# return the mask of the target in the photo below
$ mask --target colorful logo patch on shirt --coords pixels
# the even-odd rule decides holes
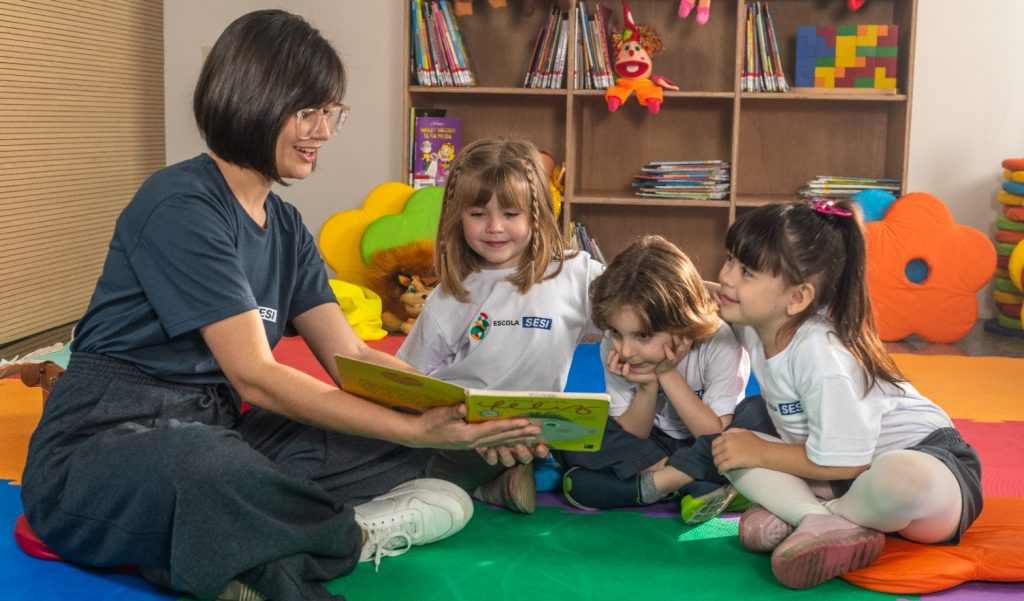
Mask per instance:
[[[491,327],[488,315],[485,313],[481,312],[474,322],[470,330],[469,335],[472,340],[478,341],[483,339],[486,335]]]

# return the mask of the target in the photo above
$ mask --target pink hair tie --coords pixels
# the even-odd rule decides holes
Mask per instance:
[[[837,206],[835,200],[817,200],[812,202],[814,210],[823,214],[844,217],[852,217],[852,212]]]

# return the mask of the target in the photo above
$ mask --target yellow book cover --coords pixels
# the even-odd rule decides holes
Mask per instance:
[[[525,416],[542,428],[538,439],[554,449],[580,451],[597,451],[600,447],[611,399],[606,393],[580,393],[529,391],[483,390],[466,388],[431,377],[337,355],[335,357],[342,389],[352,394],[391,408],[417,413],[436,407],[453,405],[462,402],[467,404],[467,421],[474,422]]]

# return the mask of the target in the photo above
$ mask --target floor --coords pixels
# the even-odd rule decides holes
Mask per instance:
[[[951,344],[931,343],[914,336],[899,342],[885,343],[886,349],[891,353],[904,353],[934,355],[1000,356],[1015,358],[1024,358],[1024,337],[1011,337],[994,334],[984,330],[984,320],[979,320],[968,334],[958,341]]]

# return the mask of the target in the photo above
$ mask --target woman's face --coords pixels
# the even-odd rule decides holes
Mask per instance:
[[[323,145],[332,137],[332,132],[344,122],[344,114],[340,123],[333,120],[329,112],[343,110],[347,113],[347,107],[336,105],[319,109],[307,109],[294,114],[286,121],[279,134],[276,147],[276,158],[278,173],[283,179],[304,179],[310,176],[315,166],[318,154]],[[300,121],[300,113],[305,117]]]

